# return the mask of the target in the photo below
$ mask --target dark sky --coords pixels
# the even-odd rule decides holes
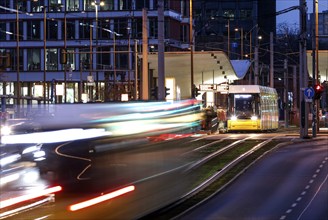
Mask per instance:
[[[287,23],[291,25],[297,25],[298,27],[299,21],[299,12],[298,10],[294,10],[294,11],[289,12],[282,15],[278,15],[277,18],[277,25],[280,23]],[[299,0],[276,0],[277,4],[277,11],[278,11],[294,6],[298,6],[299,4]],[[328,10],[328,0],[318,0],[318,6],[319,12],[321,12],[327,10]],[[313,0],[306,0],[308,8],[308,13],[312,13],[313,11]]]

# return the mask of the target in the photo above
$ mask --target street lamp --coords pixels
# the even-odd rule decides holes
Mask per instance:
[[[193,11],[192,0],[190,0],[189,3],[189,34],[190,48],[191,62],[190,60],[191,73],[190,71],[191,77],[191,98],[193,98],[194,88],[193,90],[194,82],[194,72],[193,55],[193,22]]]
[[[19,12],[20,14],[19,7],[19,1],[17,1],[16,4],[16,47],[17,65],[17,70],[16,74],[17,74],[16,78],[17,84],[17,90],[16,95],[17,93],[17,98],[16,100],[18,108],[19,108],[20,104],[21,94],[20,75],[20,47],[19,43],[20,39],[19,22]],[[26,13],[27,15],[31,16],[34,14]],[[33,2],[37,2],[39,0],[33,0]]]
[[[19,36],[20,38],[19,29],[19,12],[18,3],[17,1],[16,10],[16,44],[17,68],[17,93],[16,91],[17,97],[17,105],[19,109],[20,107],[20,53]]]
[[[240,29],[240,37],[241,45],[240,54],[242,60],[244,55],[242,54],[244,53],[243,50],[243,37],[244,39],[243,34],[243,28],[238,29],[240,28],[235,28],[235,30],[237,33]]]
[[[95,12],[96,22],[96,30],[95,28],[96,34],[96,52],[98,51],[98,19],[98,7],[100,6],[104,6],[104,2],[103,1],[95,0],[91,3],[95,8]],[[97,63],[98,61],[98,57],[97,52],[96,54],[96,85],[95,83],[96,89],[96,100],[100,99],[99,98],[99,76]]]
[[[44,45],[43,43],[44,55],[44,64],[43,81],[43,94],[44,104],[46,104],[46,8],[48,7],[44,6],[43,7],[44,16],[43,27],[43,41]]]
[[[228,18],[227,23],[227,28],[228,42],[228,57],[230,60],[230,21]]]

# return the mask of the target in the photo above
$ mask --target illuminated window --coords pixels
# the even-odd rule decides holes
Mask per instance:
[[[241,19],[250,18],[252,14],[252,11],[250,10],[240,10],[240,15]]]
[[[79,35],[80,39],[89,39],[90,37],[90,32],[91,26],[90,28],[91,22],[90,20],[80,20],[79,31]]]
[[[30,71],[41,70],[40,63],[40,58],[41,50],[39,49],[27,49],[28,65],[28,70]]]
[[[228,18],[230,18],[232,21],[235,17],[235,11],[233,10],[224,10],[223,13],[223,17]]]
[[[30,20],[32,21],[27,21],[27,39],[30,40],[40,40],[40,21],[34,20]]]
[[[66,0],[66,10],[69,11],[79,11],[79,0]]]
[[[58,52],[56,48],[49,48],[51,49],[47,49],[46,64],[47,64],[46,66],[46,70],[58,70]]]

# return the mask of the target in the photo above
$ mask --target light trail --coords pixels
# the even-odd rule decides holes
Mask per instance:
[[[123,188],[112,192],[95,198],[79,203],[69,206],[68,210],[69,209],[71,211],[76,211],[93,205],[106,201],[119,196],[135,190],[135,186],[128,186]]]
[[[58,192],[62,190],[62,187],[60,186],[56,186],[54,187],[53,187],[36,191],[36,192],[20,196],[12,198],[6,200],[0,201],[0,209],[11,206],[17,204],[21,202],[27,201],[33,199],[51,194]]]

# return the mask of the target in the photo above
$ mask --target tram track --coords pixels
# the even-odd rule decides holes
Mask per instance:
[[[267,153],[272,150],[284,144],[289,143],[288,139],[280,140],[281,134],[264,140],[260,139],[251,139],[251,137],[246,137],[239,140],[233,140],[226,138],[207,143],[192,150],[194,151],[201,152],[209,152],[204,154],[202,158],[189,166],[187,172],[193,173],[196,181],[194,187],[181,197],[174,202],[139,219],[175,219],[184,213],[205,201],[225,188],[249,168],[253,164]],[[214,152],[208,149],[212,148],[216,148]]]

